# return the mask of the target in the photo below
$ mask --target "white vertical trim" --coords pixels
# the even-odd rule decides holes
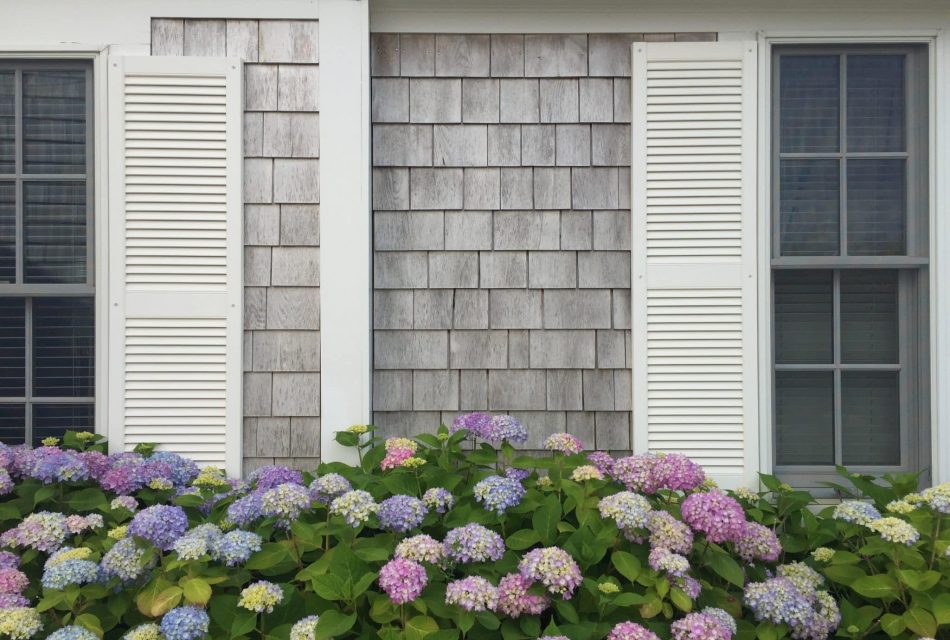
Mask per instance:
[[[321,460],[326,461],[355,461],[355,452],[334,442],[334,433],[348,425],[369,423],[371,413],[371,298],[372,294],[370,189],[371,185],[369,140],[369,3],[350,0],[321,0],[319,5],[320,35],[321,111],[320,123],[321,157],[320,257],[321,261]]]

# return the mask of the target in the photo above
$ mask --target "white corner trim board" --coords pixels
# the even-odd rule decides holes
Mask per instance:
[[[352,424],[366,424],[371,420],[371,339],[372,253],[371,246],[369,118],[369,3],[350,0],[321,0],[319,7],[320,35],[321,110],[320,125],[321,155],[320,255],[321,291],[320,317],[321,339],[321,460],[326,461],[355,461],[355,452],[337,444],[334,439],[335,432]]]

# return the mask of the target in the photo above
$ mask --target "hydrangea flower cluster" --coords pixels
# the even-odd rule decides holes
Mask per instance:
[[[746,522],[740,535],[735,541],[735,549],[739,556],[748,563],[755,561],[775,562],[781,553],[781,545],[778,538],[772,529],[760,524],[752,522]]]
[[[133,581],[141,577],[151,567],[144,564],[145,550],[138,547],[133,538],[123,538],[115,543],[103,556],[99,563],[102,574],[105,578],[117,577],[123,581]]]
[[[4,546],[18,546],[29,547],[42,552],[53,552],[63,545],[68,534],[66,517],[60,513],[43,511],[29,515],[15,527],[4,532],[0,537],[0,543]]]
[[[601,472],[605,477],[612,477],[615,461],[611,455],[604,451],[595,451],[587,455],[587,460]]]
[[[517,618],[523,615],[539,615],[550,605],[550,600],[545,594],[533,594],[529,590],[535,582],[518,573],[512,573],[501,578],[497,587],[498,599],[496,609],[512,618]]]
[[[43,587],[47,589],[63,589],[69,585],[80,585],[87,584],[97,581],[99,576],[99,567],[97,563],[88,559],[91,555],[91,550],[86,548],[79,548],[63,547],[48,558],[44,566],[44,570],[41,580]]]
[[[260,536],[252,532],[240,530],[234,530],[226,533],[216,540],[211,548],[211,555],[214,560],[221,562],[230,567],[237,566],[247,561],[253,553],[260,551],[262,547],[262,540]]]
[[[667,511],[651,511],[647,518],[646,526],[650,533],[649,543],[652,548],[665,548],[680,554],[688,554],[693,548],[693,534],[691,529],[684,523],[678,520]]]
[[[428,511],[424,501],[409,495],[396,495],[380,502],[377,513],[381,525],[384,529],[400,533],[404,533],[420,526]]]
[[[320,616],[314,615],[309,615],[296,622],[291,628],[289,636],[290,640],[314,640],[316,626]]]
[[[115,510],[124,509],[134,514],[138,509],[138,502],[133,496],[118,496],[110,502],[110,509]]]
[[[129,526],[129,534],[143,538],[160,550],[170,550],[178,538],[185,533],[188,527],[188,518],[184,511],[181,507],[173,505],[154,505],[139,512],[134,516]]]
[[[539,582],[545,586],[551,594],[557,595],[569,600],[582,581],[580,568],[569,553],[558,547],[545,547],[534,549],[527,553],[518,564],[519,574],[528,579]]]
[[[833,518],[856,524],[866,525],[872,520],[880,519],[881,515],[874,506],[867,502],[852,500],[840,502],[836,507],[833,514]]]
[[[693,493],[686,497],[681,506],[682,518],[693,530],[704,533],[707,539],[716,543],[738,540],[745,530],[745,514],[738,501],[715,489],[707,492]]]
[[[428,582],[428,578],[424,567],[417,562],[403,558],[398,557],[391,560],[380,569],[379,578],[380,586],[394,604],[402,605],[410,602],[419,597]]]
[[[275,606],[279,605],[283,599],[283,590],[277,585],[268,581],[261,580],[250,584],[241,591],[240,598],[238,602],[238,606],[258,613],[272,613]]]
[[[671,632],[673,640],[731,640],[734,633],[734,621],[731,628],[727,626],[719,615],[709,613],[707,609],[701,612],[689,613],[683,618],[674,622],[671,626]]]
[[[804,564],[791,569],[779,567],[779,576],[762,582],[748,584],[745,589],[744,602],[753,612],[757,620],[767,620],[775,624],[785,624],[789,626],[793,638],[804,640],[823,640],[840,624],[840,614],[833,598],[827,592],[816,590],[816,579],[803,569]]]
[[[492,440],[492,417],[484,412],[472,412],[474,413],[462,414],[454,419],[449,429],[452,434],[461,430],[467,430],[473,437],[488,440]]]
[[[0,594],[21,594],[29,585],[29,580],[28,576],[17,568],[4,568],[0,570]]]
[[[323,505],[328,505],[333,499],[353,489],[351,483],[338,473],[328,473],[313,480],[309,486],[310,495],[313,501]]]
[[[265,491],[285,484],[302,485],[302,474],[298,471],[282,465],[265,465],[254,470],[247,478],[248,482],[256,491]]]
[[[366,522],[372,514],[378,510],[379,506],[368,492],[361,490],[352,490],[334,499],[330,504],[330,514],[342,516],[351,527],[357,528]]]
[[[476,501],[482,503],[487,510],[494,511],[500,516],[507,510],[519,505],[525,494],[525,490],[519,481],[510,478],[497,476],[490,476],[476,483],[473,491]]]
[[[47,640],[99,640],[98,636],[84,627],[76,625],[69,625],[58,630],[47,636]]]
[[[436,565],[441,565],[445,559],[444,545],[425,533],[404,539],[399,542],[395,549],[395,557],[418,562]]]
[[[656,634],[639,624],[628,621],[616,624],[607,636],[607,640],[661,640]]]
[[[950,514],[950,482],[944,482],[944,483],[928,488],[921,492],[921,496],[931,509],[942,514]]]
[[[17,606],[4,609],[0,618],[0,636],[5,636],[15,640],[27,640],[41,631],[44,626],[36,609],[24,606]]]
[[[571,479],[576,482],[585,482],[593,480],[604,480],[604,473],[594,465],[583,465],[574,469],[571,476]]]
[[[686,575],[690,568],[689,560],[684,556],[672,552],[666,548],[656,547],[650,551],[648,558],[649,566],[655,571],[667,573],[672,576],[681,577]]]
[[[499,414],[492,417],[487,439],[494,442],[509,442],[519,444],[524,444],[528,438],[528,433],[526,428],[520,421],[509,415],[503,414]]]
[[[208,632],[210,624],[210,619],[207,613],[200,607],[188,605],[171,609],[162,618],[160,624],[160,631],[166,640],[198,640],[205,637]]]
[[[579,453],[583,450],[583,445],[579,438],[569,433],[556,433],[551,435],[545,440],[544,445],[545,449],[566,455],[571,455]]]
[[[158,624],[152,623],[144,623],[131,629],[123,636],[122,640],[164,640],[164,637]]]
[[[450,530],[445,537],[443,544],[445,556],[455,562],[461,563],[494,562],[501,559],[505,551],[504,541],[499,534],[475,522],[467,525]]]
[[[423,501],[428,508],[433,509],[436,513],[443,514],[448,512],[454,505],[455,499],[451,492],[444,488],[440,487],[434,487],[426,490],[423,495]]]
[[[677,491],[692,491],[701,487],[706,479],[703,468],[682,454],[645,453],[626,457],[616,461],[613,465],[612,473],[615,478],[626,486],[628,490],[646,494],[654,494],[662,489]]]
[[[498,590],[486,579],[479,576],[471,576],[447,583],[445,600],[446,604],[454,604],[467,611],[490,611],[496,608],[498,601]]]
[[[288,530],[293,522],[298,519],[302,511],[310,507],[311,503],[311,496],[309,490],[299,484],[286,482],[265,490],[261,496],[261,513],[266,517],[273,517],[277,519],[277,526]]]
[[[646,498],[638,494],[628,491],[621,492],[608,496],[600,500],[598,506],[601,517],[607,519],[613,519],[621,530],[628,531],[646,527],[652,507]]]
[[[386,439],[385,446],[386,454],[380,464],[381,470],[386,470],[398,467],[415,465],[409,461],[414,459],[414,456],[418,448],[418,444],[410,439],[402,437]]]
[[[882,539],[899,544],[911,546],[919,540],[920,535],[916,528],[907,522],[895,517],[886,517],[873,520],[867,524],[867,527],[880,535]]]

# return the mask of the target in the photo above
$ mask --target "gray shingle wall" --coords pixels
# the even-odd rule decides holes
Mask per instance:
[[[372,37],[373,198],[374,220],[374,420],[383,434],[414,433],[450,422],[457,413],[478,410],[509,412],[529,425],[529,448],[539,448],[547,434],[567,430],[600,449],[625,450],[630,448],[630,43],[637,40],[715,40],[716,34],[570,34],[521,35],[377,34]]]
[[[278,463],[313,469],[320,455],[319,196],[319,70],[317,21],[152,19],[152,55],[238,56],[245,60],[244,167],[245,278],[244,353],[244,469],[246,473],[263,464]]]

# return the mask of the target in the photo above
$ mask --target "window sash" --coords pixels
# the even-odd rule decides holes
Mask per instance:
[[[772,58],[772,80],[771,185],[770,271],[789,269],[826,269],[835,271],[834,364],[775,364],[775,287],[770,287],[772,298],[769,305],[772,341],[772,449],[773,471],[795,486],[820,487],[822,483],[841,481],[833,465],[777,465],[776,373],[780,371],[833,371],[835,379],[835,460],[841,462],[841,375],[848,371],[898,371],[899,378],[901,462],[900,466],[880,465],[850,465],[849,470],[872,474],[923,469],[928,466],[925,457],[929,450],[925,441],[929,430],[929,310],[928,161],[927,115],[929,90],[926,48],[909,45],[811,45],[774,47]],[[845,95],[839,105],[839,147],[838,152],[780,153],[780,62],[783,55],[842,55],[840,64],[839,97],[847,91],[844,76],[845,54],[905,54],[905,150],[884,152],[848,152],[845,145],[847,104]],[[833,158],[839,160],[841,215],[839,231],[840,256],[781,256],[780,220],[780,160],[795,158]],[[901,158],[906,160],[905,255],[847,256],[846,159]],[[840,362],[840,274],[844,269],[898,269],[899,364],[848,364]]]

